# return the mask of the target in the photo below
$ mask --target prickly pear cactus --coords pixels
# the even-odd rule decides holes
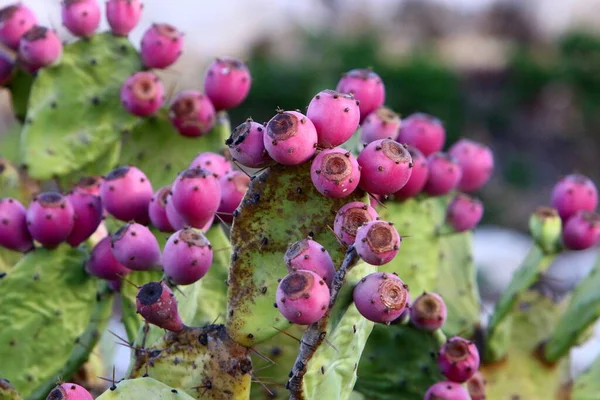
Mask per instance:
[[[146,400],[151,398],[158,400],[189,400],[194,399],[183,391],[170,387],[159,381],[149,377],[130,379],[116,383],[108,390],[96,399],[101,400]]]

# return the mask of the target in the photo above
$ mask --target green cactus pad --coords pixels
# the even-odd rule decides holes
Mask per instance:
[[[23,399],[21,397],[16,390],[9,381],[8,381],[4,379],[0,378],[0,400],[19,400]]]
[[[19,149],[22,126],[20,123],[15,121],[14,123],[11,122],[9,127],[0,134],[0,158],[5,159],[15,165],[20,165]]]
[[[209,325],[203,328],[186,328],[178,333],[168,332],[151,347],[136,352],[136,361],[131,374],[132,378],[139,377],[145,374],[168,385],[182,389],[195,399],[231,399],[248,400],[250,392],[252,364],[250,356],[250,350],[232,341],[228,335],[223,325]]]
[[[137,52],[127,38],[117,37],[109,33],[103,33],[65,46],[61,64],[40,70],[33,84],[22,134],[21,150],[22,160],[29,168],[29,174],[36,179],[44,179],[71,174],[86,165],[90,165],[106,153],[121,137],[121,132],[129,129],[139,120],[122,109],[120,102],[120,88],[127,77],[141,69],[140,59]]]
[[[350,201],[367,201],[359,190],[344,199],[329,199],[323,196],[315,189],[310,177],[310,162],[298,166],[288,167],[276,164],[253,179],[233,224],[231,235],[233,250],[232,262],[229,277],[227,328],[232,338],[240,344],[251,346],[270,338],[278,332],[275,328],[286,329],[291,325],[273,305],[278,284],[277,280],[288,274],[283,257],[290,244],[308,236],[312,231],[315,240],[326,248],[333,258],[335,265],[339,266],[344,256],[345,250],[337,241],[331,230],[337,210]]]
[[[0,157],[0,197],[12,197],[20,201],[26,207],[27,207],[32,194],[37,187],[24,176],[20,174],[17,168],[9,161]]]
[[[8,86],[11,93],[12,103],[15,114],[20,120],[24,120],[26,115],[28,102],[32,86],[34,82],[34,76],[20,68],[17,68]]]
[[[117,141],[108,148],[106,152],[100,155],[98,159],[90,163],[83,165],[81,168],[74,172],[65,176],[59,177],[59,181],[65,191],[67,191],[82,178],[92,176],[104,175],[106,174],[116,167],[119,160],[122,143]]]
[[[149,377],[135,379],[123,380],[107,390],[95,400],[192,400],[195,398],[190,396],[182,390],[170,387],[159,381]]]
[[[75,342],[86,330],[96,303],[96,279],[89,277],[82,267],[87,256],[87,252],[64,245],[54,250],[38,249],[24,256],[22,260],[0,280],[0,302],[3,310],[0,314],[0,326],[11,328],[0,330],[0,376],[9,380],[23,396],[28,397],[38,387],[56,376],[70,358]]]
[[[577,400],[597,400],[600,389],[600,357],[597,357],[590,367],[575,379],[572,385],[572,390],[571,397],[568,399]],[[567,390],[571,388],[571,387],[568,387],[564,389]]]

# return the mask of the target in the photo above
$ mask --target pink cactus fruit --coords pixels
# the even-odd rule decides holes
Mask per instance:
[[[46,400],[93,400],[93,396],[83,387],[74,383],[63,383],[56,386],[48,395]]]
[[[142,61],[145,67],[151,69],[163,69],[168,67],[175,63],[182,53],[183,45],[183,34],[177,30],[174,26],[165,23],[159,24],[154,23],[145,32],[142,38],[141,45],[141,55]]]
[[[456,159],[447,153],[438,152],[428,155],[428,164],[429,172],[427,181],[423,190],[431,196],[440,196],[448,193],[457,188],[462,175],[462,171]]]
[[[308,325],[317,321],[323,317],[327,311],[330,299],[330,293],[329,288],[325,282],[319,275],[314,272],[306,270],[297,270],[286,275],[279,283],[276,295],[276,305],[281,314],[292,323],[300,325]]]
[[[34,248],[33,240],[27,228],[26,208],[17,200],[13,198],[2,198],[0,201],[0,246],[15,251],[24,253]]]
[[[186,226],[186,222],[177,211],[174,206],[172,199],[172,195],[169,193],[165,200],[166,202],[165,210],[169,224],[173,227],[173,231],[181,230]]]
[[[261,168],[267,165],[273,161],[266,150],[264,143],[264,134],[266,130],[265,126],[256,122],[250,118],[235,128],[226,142],[233,159],[245,166],[251,168]]]
[[[22,59],[34,70],[57,63],[61,58],[63,50],[63,46],[61,41],[55,31],[41,26],[35,26],[26,32],[21,38],[19,46],[19,53]]]
[[[80,193],[92,194],[93,195],[100,196],[100,191],[103,178],[102,176],[88,176],[86,177],[82,177],[73,187],[73,192]]]
[[[11,81],[15,64],[13,59],[4,49],[0,48],[0,87],[6,85]]]
[[[386,107],[380,107],[365,117],[361,125],[360,137],[360,141],[365,144],[371,143],[376,140],[387,139],[395,140],[401,125],[401,120],[399,115]]]
[[[182,136],[191,137],[198,137],[208,134],[214,126],[216,121],[216,116],[214,107],[206,95],[198,91],[192,90],[186,90],[179,93],[174,99],[170,107],[169,114],[169,118],[172,124]]]
[[[346,204],[337,211],[334,223],[334,232],[337,237],[344,245],[349,246],[354,244],[358,228],[364,224],[377,220],[379,217],[375,209],[369,205],[362,202],[353,202]]]
[[[286,264],[288,271],[292,272],[302,270],[312,271],[321,277],[330,288],[336,271],[333,261],[328,251],[320,244],[310,238],[306,238],[292,244],[287,250],[284,256],[284,260]]]
[[[447,223],[457,232],[462,232],[473,229],[478,225],[483,215],[484,209],[483,203],[477,198],[461,193],[460,193],[455,196],[447,207],[446,216]]]
[[[431,154],[441,151],[444,146],[446,139],[446,133],[441,121],[439,119],[424,113],[415,113],[410,115],[402,121],[402,125],[399,131],[397,139],[400,143],[404,143],[417,148],[427,157]]]
[[[169,222],[166,209],[168,197],[171,189],[171,185],[166,185],[155,192],[149,204],[148,212],[151,223],[161,232],[174,232],[175,230]]]
[[[0,42],[1,42],[13,50],[17,50],[19,47],[19,43],[22,36],[33,27],[37,25],[38,21],[33,11],[28,7],[20,2],[3,7],[0,11]]]
[[[568,219],[562,230],[562,237],[565,247],[570,250],[583,250],[594,246],[600,242],[600,215],[592,212],[580,210]]]
[[[556,208],[564,222],[579,211],[594,211],[598,204],[598,193],[597,188],[593,181],[587,177],[580,174],[570,174],[558,181],[553,188],[551,195],[551,203],[552,207]]]
[[[381,272],[377,272],[370,274],[363,278],[353,289],[353,300],[360,314],[367,319],[376,323],[390,323],[399,317],[408,305],[408,287],[397,275]]]
[[[221,177],[219,181],[221,188],[221,200],[218,210],[219,216],[224,222],[231,223],[233,220],[233,213],[239,206],[248,189],[250,182],[250,177],[246,174],[240,171],[230,171]]]
[[[97,0],[63,0],[61,7],[61,12],[63,24],[70,32],[76,36],[84,37],[88,37],[94,34],[100,23],[101,15],[100,7]]]
[[[129,223],[118,229],[111,237],[111,244],[112,252],[118,262],[130,269],[140,271],[156,269],[160,262],[160,247],[156,238],[150,230],[146,226],[135,223]]]
[[[404,186],[393,195],[400,200],[405,200],[415,196],[421,192],[426,184],[429,173],[429,169],[427,160],[423,154],[416,148],[408,145],[407,149],[412,158],[413,165],[410,178]]]
[[[456,159],[462,170],[462,176],[458,186],[459,190],[470,192],[478,190],[489,181],[494,169],[494,158],[491,149],[481,143],[467,139],[461,139],[451,146],[448,153]]]
[[[215,174],[218,179],[234,169],[231,164],[223,155],[212,152],[202,152],[197,155],[192,161],[189,166],[189,168],[201,168]]]
[[[106,14],[107,20],[113,34],[117,36],[126,36],[136,27],[140,20],[143,8],[142,0],[108,0],[106,3]]]
[[[295,111],[282,111],[273,117],[267,124],[264,139],[265,148],[272,159],[283,165],[296,165],[301,164],[309,160],[314,154],[316,150],[318,138],[315,126],[307,117],[300,113]]]
[[[359,187],[369,193],[383,195],[391,194],[396,192],[406,185],[412,173],[413,162],[411,156],[406,147],[393,140],[387,139],[372,141],[360,153],[357,160],[361,168],[361,174]]]
[[[354,245],[361,259],[371,265],[383,265],[389,263],[398,253],[400,246],[401,238],[391,222],[376,220],[367,223],[357,228],[356,239]]]
[[[482,400],[486,399],[486,381],[483,375],[478,370],[472,377],[467,380],[466,384],[468,392],[472,400]]]
[[[154,73],[145,71],[141,71],[133,74],[125,81],[121,88],[120,94],[121,102],[126,111],[138,117],[146,117],[154,114],[163,106],[165,99],[164,87],[159,77]]]
[[[351,95],[328,89],[320,92],[312,99],[308,107],[306,115],[313,123],[317,131],[318,139],[318,145],[324,148],[329,148],[338,146],[346,142],[354,133],[357,130],[360,119],[360,115],[359,102]]]
[[[163,282],[151,282],[142,286],[139,290],[136,296],[136,301],[137,311],[147,322],[172,332],[179,332],[185,327],[178,312],[177,300],[171,289]]]
[[[353,193],[358,186],[361,175],[358,163],[356,159],[352,153],[342,148],[335,148],[321,151],[313,160],[311,166],[311,179],[316,189],[325,196],[331,198],[341,198],[346,197]]]
[[[235,58],[227,57],[222,57],[215,60],[210,64],[205,75],[204,88],[207,96],[209,97],[217,111],[232,109],[240,105],[248,95],[251,87],[252,81],[250,72],[246,64],[242,61]]]
[[[410,308],[410,319],[413,325],[419,329],[431,332],[441,328],[445,322],[447,317],[447,308],[444,301],[438,293],[425,292],[414,300]]]
[[[458,383],[449,381],[442,381],[436,383],[429,388],[424,396],[424,400],[472,400],[469,396],[469,394],[465,388]]]
[[[162,264],[166,275],[174,284],[181,285],[187,285],[192,284],[201,279],[208,271],[211,266],[213,259],[213,253],[210,241],[206,238],[201,230],[188,227],[173,233],[169,238],[165,246],[162,256]]]
[[[383,82],[379,75],[370,69],[353,69],[344,74],[338,83],[336,90],[343,93],[352,94],[355,99],[359,102],[360,114],[361,122],[372,112],[383,105],[385,101],[385,87]]]
[[[182,217],[186,224],[196,228],[202,228],[213,218],[219,207],[221,199],[221,189],[219,181],[214,174],[205,169],[199,168],[190,168],[179,174],[172,187],[172,202],[174,207],[178,214]]]
[[[136,167],[132,166],[123,166],[115,169],[105,176],[101,186],[100,194],[104,208],[114,217],[122,221],[127,222],[133,220],[139,223],[144,224],[149,223],[148,207],[153,195],[153,189],[151,184],[144,173]]]
[[[30,204],[26,214],[28,229],[33,239],[39,242],[44,246],[48,248],[54,248],[67,239],[74,226],[74,210],[68,198],[56,192],[45,192],[36,196]]]
[[[438,365],[443,375],[448,379],[454,382],[465,382],[477,372],[480,364],[480,358],[479,353],[474,343],[463,338],[456,336],[447,340],[441,348],[437,360]]]
[[[73,228],[66,240],[71,246],[75,247],[87,240],[97,229],[103,219],[103,211],[102,202],[100,196],[91,194],[73,191],[66,196],[73,208],[74,212],[74,223]]]
[[[90,256],[85,265],[86,272],[91,275],[103,279],[112,281],[118,280],[132,271],[117,261],[113,254],[111,246],[111,236],[107,236],[100,240],[91,251]]]

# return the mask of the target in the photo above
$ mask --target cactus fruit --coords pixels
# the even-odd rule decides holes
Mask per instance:
[[[229,172],[233,170],[231,163],[223,156],[219,154],[212,152],[202,152],[197,155],[192,161],[188,167],[192,169],[197,168],[201,168],[214,174],[218,178],[222,177]]]
[[[551,198],[551,205],[558,210],[560,217],[565,221],[575,214],[576,212],[581,210],[593,212],[598,204],[598,193],[597,188],[593,181],[584,175],[578,174],[570,174],[558,181],[552,189]]]
[[[113,170],[105,176],[101,186],[100,192],[103,205],[107,212],[119,220],[126,222],[133,220],[144,225],[149,222],[148,210],[149,204],[153,196],[152,184],[141,170],[133,166],[122,166]]]
[[[427,157],[432,154],[441,151],[444,146],[446,139],[446,133],[441,121],[433,116],[423,113],[415,113],[410,115],[402,121],[402,125],[399,131],[397,139],[400,142],[417,148]]]
[[[427,391],[425,395],[424,400],[472,400],[469,396],[469,394],[465,388],[459,384],[454,382],[448,381],[442,381],[436,383],[430,387]]]
[[[169,287],[163,282],[151,282],[142,286],[139,290],[136,296],[136,302],[137,312],[148,322],[168,331],[177,332],[183,329],[184,325],[178,312],[177,305],[177,299]]]
[[[0,41],[13,50],[18,50],[20,40],[23,35],[37,24],[37,18],[31,9],[22,3],[15,3],[0,9]]]
[[[360,119],[360,110],[358,101],[351,95],[328,89],[320,92],[313,98],[309,104],[306,115],[313,123],[317,131],[318,139],[318,145],[324,148],[329,148],[338,146],[346,142],[351,137],[358,127]]]
[[[355,242],[354,245],[360,258],[369,264],[379,266],[389,263],[398,253],[400,245],[402,239],[394,227],[392,223],[378,220],[366,223],[357,229]]]
[[[77,246],[85,241],[95,232],[102,221],[103,217],[103,210],[101,198],[96,195],[79,192],[75,192],[68,193],[67,198],[74,210],[74,223],[73,228],[66,240],[71,246]]]
[[[226,140],[226,144],[229,148],[232,158],[245,166],[252,168],[261,168],[267,165],[273,161],[268,154],[265,148],[264,141],[264,135],[266,130],[265,126],[249,119],[235,128],[230,137]]]
[[[215,175],[206,169],[198,168],[190,168],[179,174],[172,187],[172,194],[171,199],[174,207],[177,212],[185,221],[189,225],[196,228],[202,228],[213,218],[219,207],[221,198],[221,188],[218,180]]]
[[[99,26],[101,17],[101,11],[97,0],[63,0],[61,11],[63,24],[70,32],[76,36],[87,37],[91,36]]]
[[[470,396],[471,400],[482,400],[486,399],[486,394],[485,379],[483,375],[478,370],[472,377],[467,380],[466,384],[468,392]]]
[[[535,212],[530,216],[529,223],[529,231],[536,244],[544,251],[550,253],[556,251],[561,235],[563,225],[557,210],[550,207],[542,206],[537,208]]]
[[[414,147],[408,145],[407,149],[411,156],[413,165],[410,177],[406,184],[398,191],[393,195],[400,200],[404,200],[413,197],[422,191],[427,181],[429,173],[429,169],[427,160],[421,151]]]
[[[308,325],[317,321],[323,317],[327,311],[330,298],[330,292],[328,287],[324,280],[317,273],[307,270],[298,270],[290,273],[283,278],[279,283],[276,295],[276,306],[283,316],[292,323],[303,325]]]
[[[285,165],[296,165],[301,164],[309,160],[314,154],[316,150],[318,139],[316,128],[312,122],[304,115],[295,111],[282,111],[273,117],[266,125],[266,133],[264,136],[264,144],[269,156],[279,163]]]
[[[151,72],[143,71],[135,73],[126,79],[121,88],[120,94],[123,107],[130,113],[139,117],[146,117],[155,114],[162,106],[165,99],[165,95],[163,83],[157,75]]]
[[[430,292],[428,293],[424,293],[415,299],[410,308],[410,321],[417,328],[432,332],[438,329],[440,329],[445,322],[447,317],[447,308],[445,302],[439,294]]]
[[[116,281],[131,272],[131,270],[120,263],[117,260],[113,254],[111,247],[111,236],[106,236],[96,244],[92,250],[88,259],[85,265],[85,270],[91,275],[105,280]]]
[[[142,0],[108,0],[106,3],[106,14],[107,20],[113,34],[117,36],[127,36],[136,26],[139,22],[143,8]]]
[[[362,202],[352,202],[345,205],[337,211],[334,223],[334,231],[336,236],[344,245],[349,246],[354,244],[358,228],[364,224],[377,220],[379,217],[377,211],[371,206]]]
[[[192,90],[184,90],[174,98],[169,110],[169,119],[178,132],[182,135],[188,137],[197,137],[202,136],[210,132],[214,126],[216,121],[216,116],[214,107],[206,95],[198,91]]]
[[[230,223],[233,221],[233,212],[237,209],[246,193],[250,182],[250,178],[246,173],[239,171],[230,171],[223,175],[219,180],[221,188],[221,201],[218,209],[219,217],[224,221]]]
[[[465,382],[475,374],[479,368],[480,360],[479,353],[474,343],[460,337],[456,336],[449,339],[441,348],[437,359],[441,372],[450,380],[454,382]]]
[[[599,214],[586,211],[578,211],[568,219],[563,228],[562,236],[565,247],[571,250],[583,250],[591,247],[600,242],[600,216]]]
[[[36,196],[31,203],[27,211],[27,223],[28,229],[33,239],[39,242],[44,246],[48,248],[54,248],[67,239],[74,226],[74,210],[68,198],[56,192],[45,192]]]
[[[461,179],[458,186],[459,190],[467,192],[475,191],[479,189],[488,182],[493,172],[494,166],[494,161],[493,154],[490,148],[480,143],[467,139],[463,138],[452,145],[448,151],[458,162],[462,171]]]
[[[204,82],[204,86],[206,94],[210,99],[217,111],[231,109],[240,105],[246,98],[250,90],[252,82],[250,72],[245,63],[238,59],[227,57],[222,58],[218,58],[211,63],[207,70]]]
[[[83,387],[74,383],[70,383],[66,382],[68,383],[63,383],[55,387],[47,396],[46,400],[93,400],[92,395]]]
[[[336,90],[343,93],[351,94],[359,103],[361,121],[365,119],[367,115],[383,105],[385,101],[385,87],[382,80],[378,74],[371,70],[367,69],[353,69],[344,74],[337,85]]]
[[[41,26],[35,26],[26,32],[21,38],[19,45],[19,53],[22,58],[29,66],[35,70],[57,63],[61,58],[63,50],[63,45],[55,31]]]
[[[408,181],[411,175],[413,163],[411,156],[406,147],[395,141],[390,139],[383,139],[374,141],[368,144],[360,153],[357,160],[361,168],[361,176],[359,187],[364,190],[373,194],[386,195],[394,193],[400,190]]]
[[[0,49],[0,87],[4,86],[10,82],[13,76],[13,72],[14,70],[15,64],[11,56],[2,49]]]
[[[175,208],[174,203],[173,205],[172,195],[168,194],[166,198],[166,204],[165,208],[167,219],[170,225],[174,231],[183,229],[186,225],[186,223],[182,216],[178,212]]]
[[[13,198],[4,198],[0,200],[0,246],[4,247],[10,250],[21,252],[26,252],[34,248],[34,244],[31,235],[28,230],[26,216],[27,210],[19,201]]]
[[[351,152],[341,148],[325,149],[317,155],[313,160],[311,166],[311,179],[316,189],[326,197],[337,198],[347,197],[357,188],[360,181],[361,174],[357,160]]]
[[[171,189],[171,185],[166,185],[156,191],[151,199],[148,210],[150,221],[160,232],[173,232],[175,231],[169,221],[166,209],[167,205],[167,200]]]
[[[306,270],[314,272],[322,278],[328,286],[331,286],[336,269],[332,259],[328,251],[320,244],[309,237],[296,242],[289,247],[284,256],[284,260],[289,271]]]
[[[475,228],[482,218],[484,210],[482,202],[477,198],[469,196],[463,193],[458,193],[451,201],[447,209],[446,220],[451,227],[457,232],[463,232]]]
[[[142,38],[141,45],[141,56],[144,66],[149,69],[163,69],[168,67],[175,63],[182,53],[183,45],[183,34],[172,25],[163,23],[164,24],[154,24],[146,30]]]
[[[428,156],[428,164],[429,172],[427,181],[424,188],[425,192],[432,196],[440,196],[446,194],[458,187],[462,175],[462,171],[455,158],[447,153],[437,152]]]
[[[172,234],[165,245],[161,260],[166,275],[172,283],[179,285],[189,285],[201,279],[208,271],[211,266],[213,259],[213,253],[211,243],[205,236],[201,230],[189,227],[187,227]]]
[[[390,323],[399,317],[408,305],[408,287],[397,275],[380,272],[376,272],[370,274],[365,277],[354,287],[353,294],[353,300],[360,314],[369,320],[378,323]]]
[[[111,248],[116,260],[126,267],[133,270],[143,271],[152,269],[158,265],[160,260],[160,248],[157,239],[146,226],[135,223],[128,223],[115,232],[111,237]]]
[[[73,193],[84,193],[93,195],[100,196],[100,190],[103,177],[99,176],[91,176],[89,177],[84,177],[79,180],[73,188]]]
[[[360,137],[361,142],[367,144],[377,140],[388,139],[396,140],[401,124],[400,116],[387,107],[380,107],[368,115],[361,124]]]

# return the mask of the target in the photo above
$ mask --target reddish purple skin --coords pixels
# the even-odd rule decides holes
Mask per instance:
[[[111,240],[110,235],[102,239],[92,250],[89,258],[86,263],[85,268],[90,275],[103,279],[113,281],[117,281],[132,271],[117,261],[113,254],[111,246]]]
[[[468,393],[466,389],[458,383],[453,382],[449,381],[442,381],[436,383],[430,387],[427,391],[425,395],[424,400],[471,400]]]
[[[148,212],[151,223],[161,232],[174,232],[175,230],[170,223],[168,218],[166,209],[167,203],[167,198],[171,189],[171,185],[166,185],[155,192],[149,204]]]
[[[382,272],[376,272],[368,275],[362,279],[353,289],[353,300],[360,314],[367,319],[376,323],[390,323],[399,317],[407,307],[409,298],[407,285],[396,275]]]
[[[140,20],[143,8],[142,0],[108,0],[106,3],[106,14],[107,20],[113,34],[117,36],[126,36],[136,27]]]
[[[54,388],[48,395],[46,400],[93,400],[92,396],[86,389],[79,385],[72,383],[62,383]]]
[[[378,266],[389,263],[398,253],[401,241],[401,237],[391,223],[385,221],[377,220],[363,225],[358,228],[354,245],[360,258],[369,264]],[[376,232],[385,232],[383,228],[391,227],[389,235],[377,240],[379,236],[372,239],[369,238]],[[387,241],[382,242],[383,238]]]
[[[1,9],[0,10],[0,41],[13,50],[18,50],[21,37],[29,30],[35,26],[38,22],[37,18],[31,9],[24,4],[16,2]]]
[[[446,222],[457,232],[462,232],[473,229],[478,225],[483,215],[484,209],[483,203],[479,199],[460,193],[455,197],[448,206],[446,214]]]
[[[163,69],[168,67],[175,63],[182,53],[183,45],[183,34],[177,30],[174,26],[167,24],[154,24],[147,29],[142,38],[141,45],[141,56],[143,64],[147,68]]]
[[[149,323],[153,324],[161,328],[174,332],[180,331],[185,327],[178,312],[177,300],[174,294],[168,286],[163,282],[151,282],[141,287],[136,297],[137,312]]]
[[[104,208],[114,217],[122,221],[127,222],[133,220],[139,223],[144,224],[149,223],[148,209],[153,193],[152,185],[143,172],[134,166],[124,166],[114,170],[105,176],[101,186],[100,194]]]
[[[402,125],[399,131],[397,139],[400,143],[404,143],[419,149],[426,157],[433,153],[441,151],[445,143],[446,137],[445,130],[440,120],[434,117],[424,113],[414,113],[402,121]]]
[[[215,124],[216,120],[216,115],[214,107],[206,95],[198,91],[192,90],[186,90],[179,93],[174,99],[170,107],[169,114],[169,118],[172,124],[182,136],[191,137],[197,137],[205,135],[211,131]]]
[[[570,250],[583,250],[591,247],[600,242],[600,217],[598,214],[587,211],[578,211],[577,213],[569,218],[563,228],[562,235],[563,242],[566,248]]]
[[[371,143],[376,140],[389,139],[395,140],[401,125],[401,121],[399,115],[395,113],[391,110],[385,107],[380,107],[365,117],[361,125],[360,137],[360,141],[365,144]]]
[[[409,151],[412,159],[413,165],[410,178],[405,185],[397,192],[393,195],[400,200],[405,200],[415,196],[422,191],[427,181],[429,173],[429,169],[427,159],[416,147],[408,146],[407,150]]]
[[[457,160],[462,170],[462,176],[458,186],[459,190],[467,192],[475,191],[479,189],[487,183],[491,177],[494,167],[494,161],[493,154],[490,148],[478,142],[467,139],[461,139],[451,146],[448,152],[451,155]]]
[[[240,105],[245,99],[249,93],[252,82],[251,74],[245,63],[235,58],[224,57],[215,59],[208,67],[204,82],[204,88],[207,96],[209,97],[217,111],[232,109]]]
[[[27,228],[26,214],[27,210],[19,201],[13,198],[2,198],[0,201],[0,246],[4,247],[10,250],[21,252],[26,252],[34,248],[34,244],[31,236]]]
[[[442,327],[447,318],[447,308],[443,299],[439,294],[430,292],[428,293],[424,293],[415,299],[410,308],[410,320],[413,325],[419,329],[432,332]]]
[[[22,37],[19,46],[19,53],[23,60],[30,65],[33,69],[49,66],[58,62],[62,55],[63,47],[62,42],[54,30],[39,26],[35,26],[25,33]]]
[[[230,223],[234,220],[231,214],[237,209],[246,193],[250,183],[250,179],[247,174],[240,171],[231,171],[221,177],[219,181],[221,188],[221,199],[218,211],[220,213],[219,217],[225,222]]]
[[[155,73],[143,71],[135,73],[128,78],[121,87],[120,96],[123,107],[130,113],[136,116],[143,117],[149,116],[155,114],[162,106],[165,100],[164,87],[159,77]]]
[[[214,174],[219,178],[233,170],[231,163],[223,156],[219,154],[212,152],[204,152],[198,154],[193,160],[190,164],[189,169],[197,168],[201,168],[209,171]]]
[[[429,171],[428,178],[423,191],[432,196],[440,196],[448,193],[457,188],[462,176],[462,171],[456,159],[447,153],[437,152],[428,156],[428,165]]]
[[[308,325],[317,321],[323,317],[327,310],[330,299],[330,293],[329,288],[326,283],[319,275],[312,271],[304,270],[299,270],[290,273],[279,282],[278,288],[276,294],[276,306],[280,312],[289,322],[300,325]]]
[[[100,192],[101,185],[104,178],[101,176],[95,176],[91,177],[87,177],[81,178],[77,184],[73,186],[72,191],[78,193],[84,193],[99,196],[101,195]]]
[[[119,278],[119,280],[111,280],[107,282],[109,287],[111,291],[115,293],[119,293],[121,290],[122,286],[122,282]]]
[[[562,220],[565,221],[577,212],[581,210],[586,211],[594,211],[598,204],[598,193],[597,188],[593,181],[584,175],[576,174],[570,174],[557,182],[553,188],[551,195],[551,206],[557,209]]]
[[[379,75],[372,71],[367,69],[353,69],[344,74],[336,86],[336,91],[353,95],[355,99],[359,101],[360,114],[361,122],[372,112],[383,105],[385,101],[385,87]]]
[[[168,195],[166,201],[165,212],[166,210],[167,219],[170,225],[173,229],[173,231],[179,230],[183,229],[186,225],[185,221],[179,214],[175,208],[172,199],[172,195]]]
[[[315,154],[318,138],[315,126],[305,115],[295,111],[284,111],[276,115],[267,123],[266,132],[263,138],[265,148],[272,159],[284,165],[296,165],[301,164],[307,161]]]
[[[334,232],[336,236],[345,246],[349,246],[355,243],[356,232],[359,226],[359,225],[373,221],[379,218],[378,214],[373,207],[362,202],[350,202],[339,209],[334,220]]]
[[[97,0],[67,0],[62,3],[61,13],[64,26],[75,36],[88,37],[94,34],[100,23],[101,15],[100,7]]]
[[[384,139],[371,142],[361,151],[357,159],[358,163],[361,167],[361,175],[359,187],[369,193],[381,195],[388,195],[396,192],[406,185],[412,173],[412,167],[413,163],[410,154],[403,145],[389,139]]]
[[[55,192],[45,192],[38,195],[30,204],[26,214],[28,229],[33,239],[41,243],[43,246],[51,249],[57,247],[60,243],[65,241],[71,232],[74,226],[74,209],[67,197]]]
[[[226,144],[229,148],[232,157],[238,162],[247,167],[254,168],[261,168],[269,164],[273,161],[266,150],[264,144],[264,135],[266,127],[250,119],[239,125],[232,133],[230,137],[226,140]]]
[[[336,272],[335,266],[329,253],[321,244],[309,238],[306,238],[292,244],[285,253],[284,258],[288,271],[291,272],[299,270],[306,270],[314,272],[322,278],[330,288]]]
[[[66,241],[74,248],[89,238],[95,232],[102,221],[103,217],[103,210],[101,198],[96,195],[89,194],[78,192],[72,192],[67,195],[68,200],[72,204],[74,212],[74,225],[72,230]]]
[[[192,228],[185,228],[182,230],[178,231],[171,235],[165,245],[161,259],[165,273],[172,282],[178,285],[187,285],[195,283],[203,277],[208,271],[211,266],[213,259],[213,253],[210,241],[206,238],[201,230]]]
[[[465,382],[475,374],[479,368],[480,360],[479,354],[475,344],[461,337],[455,336],[447,341],[440,350],[438,355],[437,362],[441,372],[446,378],[454,382]],[[460,347],[461,351],[452,350]]]
[[[144,271],[154,269],[159,264],[161,254],[160,247],[156,238],[146,226],[135,223],[131,223],[123,226],[114,234],[111,237],[111,246],[113,254],[118,262],[128,268],[133,270]]]
[[[197,228],[202,228],[213,218],[219,207],[221,198],[221,189],[218,178],[209,171],[205,169],[197,168],[191,168],[178,175],[172,187],[172,201],[175,209],[188,225]]]
[[[356,159],[352,153],[344,149],[338,148],[322,150],[313,160],[311,166],[311,179],[316,189],[325,196],[331,198],[341,198],[346,197],[353,193],[358,186],[361,175],[358,163]],[[340,157],[331,156],[336,154],[340,155]]]
[[[10,82],[12,78],[13,68],[14,70],[14,64],[11,60],[9,56],[0,48],[0,86],[3,86]]]
[[[312,99],[308,107],[306,115],[313,123],[316,129],[318,137],[318,145],[323,148],[330,148],[338,146],[346,142],[354,133],[357,130],[360,119],[360,109],[357,100],[351,95],[327,89],[320,92]]]

